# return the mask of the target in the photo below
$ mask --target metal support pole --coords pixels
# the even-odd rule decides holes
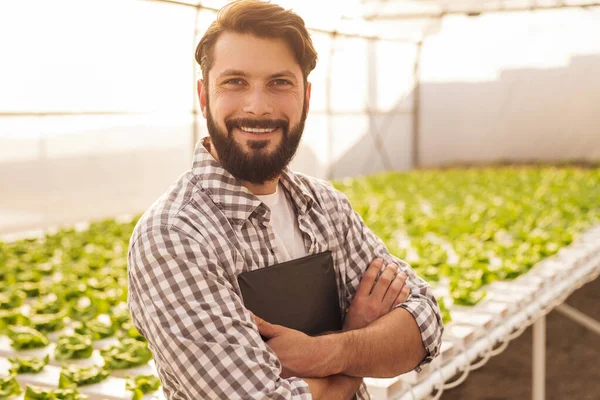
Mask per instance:
[[[191,158],[193,158],[195,150],[195,147],[199,139],[198,124],[199,106],[199,102],[197,88],[197,82],[198,78],[196,72],[196,67],[197,63],[195,58],[192,63],[192,103],[191,108],[192,112],[191,153]],[[194,50],[191,54],[195,54],[196,44],[196,39],[198,35],[198,26],[199,16],[201,8],[197,7],[195,11],[194,28],[193,37],[192,42]]]
[[[563,303],[554,309],[567,317],[599,335],[600,335],[600,322],[590,317],[576,309],[568,305]]]
[[[333,31],[330,38],[329,59],[328,58],[327,72],[325,86],[325,104],[327,119],[327,156],[325,172],[325,176],[327,180],[332,180],[334,172],[333,161],[333,126],[334,126],[332,118],[332,84],[333,62],[333,56],[335,52],[335,43],[337,35],[337,31]]]
[[[546,350],[546,316],[542,316],[536,320],[533,325],[533,365],[532,372],[533,383],[532,400],[545,400]]]
[[[415,61],[413,68],[414,83],[413,96],[413,105],[412,128],[412,168],[415,169],[419,168],[420,164],[420,120],[420,88],[421,84],[420,79],[420,71],[421,53],[423,42],[423,38],[417,43]]]

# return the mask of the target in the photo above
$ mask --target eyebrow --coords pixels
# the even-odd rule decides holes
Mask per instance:
[[[296,78],[296,77],[292,72],[288,70],[285,70],[271,75],[270,74],[269,79],[273,79],[277,78],[286,77],[291,78],[295,80]]]
[[[240,76],[247,77],[248,75],[244,71],[232,69],[228,69],[219,75],[219,79],[226,77],[233,76]],[[267,79],[274,79],[283,77],[287,77],[296,80],[296,76],[289,70],[284,70],[270,75]]]

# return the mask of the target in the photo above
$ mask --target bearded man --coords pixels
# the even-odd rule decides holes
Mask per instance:
[[[288,166],[298,148],[309,109],[311,88],[308,78],[318,58],[303,20],[299,16],[276,5],[253,0],[241,0],[225,6],[197,45],[196,58],[203,73],[198,85],[199,102],[210,134],[197,144],[192,167],[142,216],[131,239],[129,251],[129,305],[134,325],[147,338],[167,399],[330,399],[369,398],[362,377],[394,377],[430,362],[439,352],[443,328],[439,309],[429,287],[405,262],[393,256],[353,210],[345,196],[323,181],[291,171]],[[245,308],[237,278],[239,274],[326,251],[332,252],[343,316],[343,330],[314,337],[258,318]]]

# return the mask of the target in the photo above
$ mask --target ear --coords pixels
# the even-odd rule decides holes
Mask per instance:
[[[307,116],[310,106],[311,90],[312,86],[310,82],[307,81],[306,89],[306,93],[305,110]]]
[[[204,83],[201,79],[197,81],[197,89],[199,98],[199,102],[202,113],[202,114],[206,119],[207,101],[207,97],[208,95],[206,85],[205,87]]]

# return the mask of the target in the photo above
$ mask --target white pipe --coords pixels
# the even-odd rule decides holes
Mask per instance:
[[[566,304],[561,304],[555,308],[555,310],[599,335],[600,335],[600,322],[590,317],[578,310]]]
[[[545,400],[546,352],[546,316],[542,316],[537,319],[533,325],[533,360],[532,375],[533,383],[532,400]]]

